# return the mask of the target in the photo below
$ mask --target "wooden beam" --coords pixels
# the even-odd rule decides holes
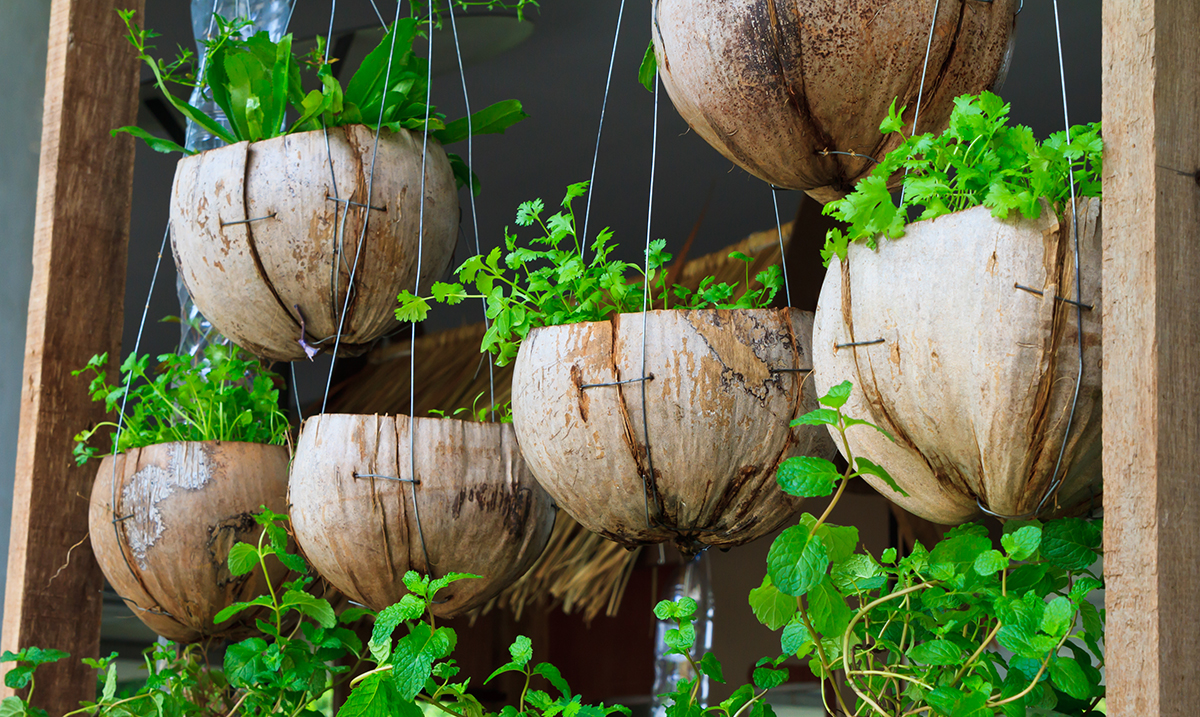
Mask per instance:
[[[78,661],[98,651],[103,579],[86,543],[73,551],[68,564],[68,549],[87,535],[88,498],[96,466],[75,467],[71,454],[73,434],[103,419],[103,407],[88,400],[85,379],[70,376],[94,354],[106,352],[117,359],[120,349],[134,152],[132,137],[111,138],[108,130],[136,122],[138,65],[115,8],[142,8],[144,0],[53,0],[51,8],[30,297],[3,628],[3,648],[14,650],[30,645],[67,650],[73,657],[38,671],[35,701],[52,714],[63,714],[94,694],[96,674]]]
[[[1104,179],[1103,300],[1105,559],[1107,620],[1107,711],[1109,715],[1192,715],[1200,701],[1200,622],[1195,611],[1200,601],[1200,371],[1200,163],[1200,2],[1193,0],[1103,0]]]

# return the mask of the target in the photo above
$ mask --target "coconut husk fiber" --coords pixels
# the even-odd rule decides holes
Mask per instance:
[[[905,133],[910,135],[923,76],[924,84],[917,132],[941,131],[947,124],[955,96],[991,89],[1006,72],[1018,0],[947,0],[940,2],[925,70],[933,3],[926,0],[794,0],[788,3],[771,0],[656,0],[653,4],[652,34],[660,77],[678,112],[709,144],[746,171],[777,186],[800,189],[823,203],[843,195],[900,141],[898,135],[881,136],[879,129],[894,99],[904,108]],[[827,149],[845,154],[824,154]]]
[[[417,198],[421,191],[422,143],[418,134],[384,131],[378,137],[364,126],[352,125],[323,131],[300,133],[252,143],[243,142],[183,158],[177,165],[170,208],[172,245],[179,272],[197,307],[220,332],[254,355],[274,360],[292,361],[306,357],[300,338],[313,347],[332,351],[333,338],[341,327],[340,356],[361,354],[374,341],[397,326],[394,313],[397,292],[415,286],[419,221],[423,223],[421,286],[427,286],[444,272],[453,255],[459,219],[456,185],[446,154],[436,141],[429,141],[424,166],[425,197],[423,210]],[[373,208],[367,221],[368,194]]]
[[[1076,307],[1055,297],[1075,298],[1074,240],[1069,210],[1064,222],[1046,205],[1039,219],[995,220],[984,206],[909,225],[901,239],[879,241],[878,252],[861,245],[851,245],[846,262],[832,262],[822,289],[814,333],[814,362],[819,390],[849,379],[855,388],[844,410],[848,416],[870,420],[892,433],[895,443],[869,428],[853,428],[847,433],[851,451],[885,467],[910,497],[895,493],[874,476],[865,476],[884,496],[911,512],[936,523],[954,525],[979,516],[982,507],[1004,516],[1025,516],[1037,510],[1050,489],[1063,444],[1060,484],[1042,512],[1087,500],[1099,488],[1101,451],[1101,228],[1099,199],[1078,203],[1081,295],[1091,308],[1082,312],[1083,372],[1073,419],[1071,415],[1078,371],[1080,330]],[[840,348],[836,345],[878,340],[883,343]],[[1040,295],[1016,288],[1017,284],[1036,290]]]
[[[586,530],[561,510],[547,548],[528,572],[486,605],[483,611],[497,607],[519,613],[529,605],[557,605],[568,613],[580,612],[587,621],[602,613],[612,615],[617,613],[628,576],[640,554]],[[416,374],[415,415],[424,416],[432,409],[451,411],[460,407],[470,408],[481,393],[480,406],[488,403],[489,367],[477,351],[485,329],[481,322],[422,336],[416,340]],[[342,413],[407,413],[409,409],[408,363],[413,344],[398,342],[376,348],[367,355],[367,365],[355,375],[335,386],[330,394],[328,411]],[[735,250],[754,257],[750,276],[781,260],[779,235],[775,229],[753,234],[725,249],[674,265],[675,282],[694,289],[705,275],[714,275],[717,280],[732,283],[743,279],[746,270],[744,262],[727,258]],[[494,368],[496,401],[501,404],[511,399],[512,365]],[[785,223],[782,232],[785,249],[793,226]]]
[[[138,618],[161,636],[184,644],[212,637],[236,638],[254,631],[255,610],[248,610],[218,626],[212,622],[217,613],[235,602],[251,600],[268,589],[259,569],[241,576],[230,575],[227,560],[231,547],[239,542],[256,542],[261,531],[254,518],[261,504],[278,513],[286,513],[288,449],[282,446],[234,442],[175,442],[138,448],[101,460],[89,505],[89,530],[94,553],[105,577]],[[287,579],[288,572],[276,561],[267,561],[275,586]]]
[[[378,611],[398,601],[407,593],[402,580],[408,570],[437,577],[453,572],[476,575],[480,578],[458,581],[439,592],[430,612],[447,619],[481,606],[524,573],[543,551],[554,525],[555,506],[525,465],[511,424],[424,417],[327,414],[307,418],[301,429],[289,480],[290,516],[296,542],[316,571],[351,599]]]

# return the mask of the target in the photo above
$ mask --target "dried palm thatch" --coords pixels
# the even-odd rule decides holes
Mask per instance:
[[[600,614],[615,615],[641,549],[631,550],[588,531],[560,510],[548,547],[527,573],[481,609],[484,613],[496,607],[509,610],[518,617],[528,604],[559,605],[567,614],[579,612],[589,621]],[[450,411],[462,407],[489,405],[489,366],[477,350],[486,328],[481,322],[431,334],[416,339],[414,415],[427,415],[431,409]],[[369,354],[367,367],[332,390],[327,408],[328,412],[366,414],[407,413],[409,409],[408,359],[413,353],[409,341],[377,347]],[[725,249],[674,265],[667,280],[695,289],[706,275],[731,284],[745,280],[746,263],[727,257],[734,250],[755,258],[749,268],[750,276],[781,261],[779,234],[774,229],[756,233]],[[502,404],[511,399],[512,364],[493,368],[495,403]],[[784,248],[791,234],[791,224],[783,225]],[[776,304],[787,303],[781,292]]]

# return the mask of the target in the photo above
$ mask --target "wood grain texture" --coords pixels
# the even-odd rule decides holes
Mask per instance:
[[[290,514],[295,538],[313,568],[350,599],[380,611],[406,594],[402,579],[408,569],[440,577],[450,572],[471,573],[482,578],[458,581],[438,594],[445,601],[430,609],[439,617],[454,617],[482,605],[525,572],[540,555],[550,537],[556,515],[553,503],[525,465],[511,424],[469,422],[451,418],[417,418],[413,424],[414,457],[409,451],[409,417],[324,414],[307,419],[301,429],[289,481]],[[416,485],[378,476],[412,480],[415,470]]]
[[[927,73],[924,69],[934,0],[866,0],[850,3],[839,0],[732,0],[720,3],[697,0],[655,0],[653,12],[653,39],[662,82],[680,115],[714,148],[751,174],[778,186],[803,190],[824,203],[843,194],[875,165],[868,157],[818,154],[825,149],[880,158],[899,143],[898,135],[881,136],[878,127],[896,97],[910,129],[921,84],[924,80],[919,132],[940,131],[948,120],[954,96],[990,89],[1006,66],[1018,0],[1001,0],[986,3],[958,0],[939,2]]]
[[[93,551],[107,579],[137,617],[163,637],[185,644],[213,636],[239,639],[253,632],[255,617],[265,617],[261,611],[246,611],[232,621],[214,625],[216,613],[235,602],[250,600],[268,591],[260,569],[240,576],[230,575],[227,560],[231,547],[238,542],[255,543],[262,531],[253,517],[262,505],[277,513],[285,513],[289,454],[285,446],[238,442],[174,442],[133,449],[127,453],[102,459],[91,494],[89,522]],[[268,561],[273,586],[288,580],[288,571],[276,560]]]
[[[1037,220],[998,221],[983,206],[909,225],[903,238],[881,241],[877,251],[859,243],[851,246],[846,261],[829,265],[816,315],[812,352],[819,394],[848,379],[855,387],[845,412],[888,429],[895,441],[864,427],[846,433],[851,450],[884,466],[909,497],[894,492],[875,476],[865,478],[891,501],[928,520],[952,526],[979,515],[979,503],[995,513],[1016,516],[1035,511],[1051,486],[1064,437],[1067,441],[1059,476],[1063,482],[1042,514],[1089,499],[1100,481],[1101,377],[1100,320],[1100,200],[1081,200],[1078,209],[1082,297],[1095,309],[1083,312],[1083,375],[1077,403],[1073,400],[1079,368],[1080,332],[1076,307],[1053,298],[1076,296],[1071,216],[1061,223],[1048,205]],[[836,345],[879,340],[883,343],[841,348]],[[1014,288],[1017,283],[1043,292],[1041,296]]]
[[[1199,704],[1200,624],[1194,609],[1200,602],[1200,483],[1195,478],[1200,449],[1200,379],[1195,356],[1200,336],[1200,194],[1200,71],[1200,6],[1193,0],[1105,0],[1103,7],[1104,185],[1106,227],[1103,245],[1105,301],[1103,351],[1106,379],[1104,400],[1105,542],[1108,712],[1114,715],[1191,715]]]
[[[684,552],[743,544],[772,531],[797,512],[800,501],[780,491],[774,477],[780,461],[795,455],[832,456],[834,448],[823,427],[789,427],[789,421],[817,407],[816,394],[808,378],[812,313],[792,309],[671,310],[619,315],[608,321],[535,328],[524,341],[515,363],[512,394],[514,422],[525,458],[541,484],[568,513],[588,529],[627,546],[672,541]],[[653,375],[650,381],[599,386],[638,378]],[[641,362],[645,319],[645,374]],[[805,369],[804,373],[771,371]]]
[[[225,335],[250,352],[268,359],[290,361],[306,357],[299,341],[303,319],[307,343],[332,352],[344,305],[347,309],[338,354],[348,356],[364,352],[374,340],[398,326],[394,316],[398,292],[417,288],[418,227],[423,223],[420,286],[426,295],[432,282],[441,277],[452,258],[460,219],[455,180],[445,152],[434,139],[429,142],[423,166],[421,135],[408,131],[384,132],[378,137],[363,125],[351,125],[323,131],[299,133],[252,143],[238,143],[179,160],[171,200],[172,244],[180,274],[200,311]],[[424,213],[420,201],[422,166],[425,174]],[[347,307],[346,299],[354,272],[354,290]],[[348,198],[354,205],[333,201],[332,197]],[[367,216],[368,194],[374,210]]]
[[[83,380],[71,377],[70,371],[82,367],[92,355],[108,351],[115,358],[120,348],[134,149],[132,137],[110,138],[109,129],[136,121],[138,65],[115,8],[141,9],[143,0],[54,0],[51,8],[30,296],[3,628],[3,648],[13,650],[30,645],[67,650],[73,658],[38,671],[37,703],[52,714],[61,714],[94,695],[95,672],[79,663],[79,657],[95,656],[99,642],[102,576],[86,543],[73,551],[68,566],[51,582],[58,568],[66,563],[68,549],[87,534],[87,498],[95,468],[75,466],[71,458],[74,433],[102,419],[104,405],[91,403]],[[0,686],[0,697],[13,692]]]

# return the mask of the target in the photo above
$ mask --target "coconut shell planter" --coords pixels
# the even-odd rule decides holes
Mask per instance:
[[[872,0],[850,3],[843,0],[798,0],[782,3],[765,0],[702,1],[698,0],[656,0],[653,5],[652,35],[660,76],[678,112],[699,135],[739,167],[776,186],[804,190],[822,203],[846,194],[855,180],[869,173],[876,161],[898,144],[898,137],[882,137],[878,127],[896,97],[911,127],[925,64],[933,4],[924,0]],[[951,0],[940,3],[929,53],[917,131],[945,128],[956,96],[992,88],[1005,75],[1018,0]]]
[[[440,277],[452,259],[459,219],[456,184],[445,151],[432,137],[426,146],[424,212],[417,198],[421,192],[422,136],[408,131],[379,133],[377,156],[375,134],[362,125],[348,125],[323,132],[298,133],[252,143],[243,142],[183,158],[177,165],[170,210],[172,245],[179,272],[197,307],[221,333],[252,353],[272,360],[296,360],[306,356],[300,337],[310,346],[332,350],[345,304],[339,355],[354,355],[397,325],[393,313],[398,291],[413,287],[417,279],[418,225],[423,221],[421,286]],[[372,207],[367,221],[368,196]]]
[[[217,613],[234,602],[247,601],[267,591],[260,569],[238,577],[230,574],[226,558],[235,543],[256,541],[261,531],[253,517],[262,504],[279,513],[285,510],[288,452],[283,446],[233,442],[178,442],[138,448],[102,459],[92,491],[89,512],[89,529],[95,556],[108,582],[129,605],[134,614],[158,634],[177,642],[189,643],[212,637],[236,637],[254,630],[255,611],[247,611],[218,626],[212,622]],[[286,579],[287,570],[273,560],[269,565],[273,584]]]
[[[406,593],[402,579],[408,569],[438,577],[450,572],[472,573],[482,578],[458,581],[438,593],[440,601],[430,609],[435,616],[449,618],[481,606],[524,573],[543,551],[554,525],[555,506],[525,465],[511,424],[473,422],[439,418],[417,418],[414,423],[415,485],[410,480],[409,417],[326,414],[308,418],[302,426],[289,483],[291,520],[297,542],[313,568],[350,599],[378,610],[397,602]]]
[[[790,420],[817,407],[815,387],[806,381],[813,314],[792,309],[653,311],[646,314],[621,314],[608,321],[535,328],[523,341],[515,363],[513,383],[513,419],[526,461],[556,503],[586,528],[627,546],[672,541],[685,552],[743,544],[770,532],[796,513],[799,502],[777,488],[774,474],[781,460],[800,454],[832,457],[834,445],[822,427],[789,427]],[[643,320],[646,324],[645,375],[642,367]]]
[[[850,450],[883,465],[910,497],[898,495],[872,476],[865,477],[888,498],[915,514],[941,524],[958,524],[981,514],[981,507],[1004,516],[1024,516],[1044,507],[1045,514],[1087,500],[1099,487],[1101,452],[1101,249],[1100,200],[1088,198],[1077,205],[1082,300],[1083,371],[1076,403],[1080,332],[1076,306],[1054,297],[1076,299],[1074,241],[1070,212],[1062,223],[1047,205],[1038,220],[997,221],[984,206],[909,225],[903,238],[879,241],[878,251],[852,243],[846,262],[831,262],[820,297],[813,340],[817,384],[821,391],[848,379],[856,387],[843,411],[885,427],[895,438],[895,444],[873,431],[849,431]],[[1061,449],[1060,485],[1045,506],[1040,504],[1052,487]],[[854,342],[875,342],[846,348]]]

